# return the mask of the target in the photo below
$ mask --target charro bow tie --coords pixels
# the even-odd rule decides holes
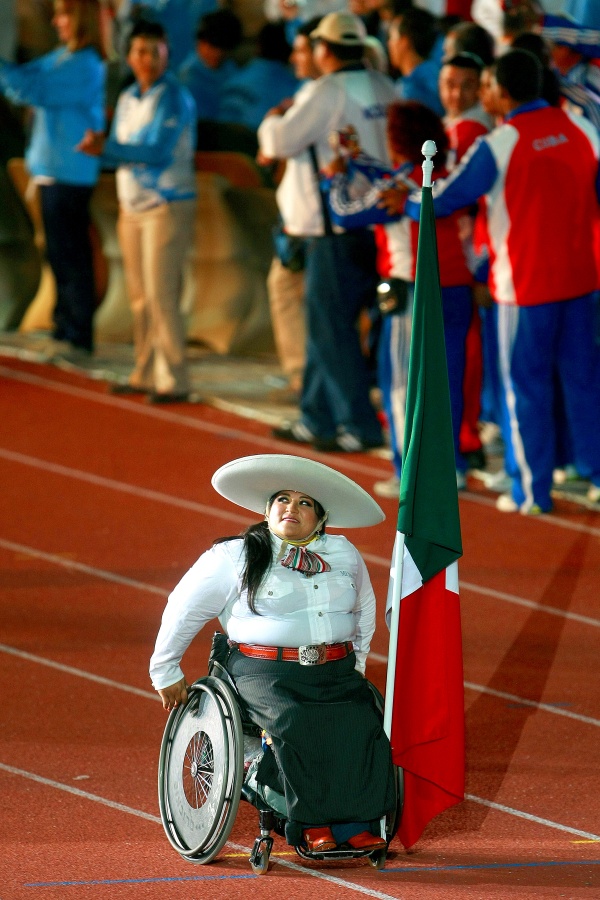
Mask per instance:
[[[286,555],[280,561],[284,567],[299,571],[308,576],[331,571],[331,566],[323,558],[313,551],[308,550],[306,547],[289,545]]]

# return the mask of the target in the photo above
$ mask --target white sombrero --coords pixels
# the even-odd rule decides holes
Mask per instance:
[[[264,513],[268,501],[276,491],[292,490],[304,493],[321,504],[328,514],[327,525],[338,528],[366,527],[380,523],[385,519],[385,514],[373,498],[355,482],[330,467],[310,459],[282,454],[261,454],[236,459],[219,468],[212,477],[212,485],[218,493],[237,505],[257,513]]]

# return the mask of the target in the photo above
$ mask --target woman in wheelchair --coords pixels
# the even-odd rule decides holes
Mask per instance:
[[[200,628],[217,616],[228,637],[221,661],[235,683],[245,715],[268,734],[268,748],[258,765],[257,782],[284,795],[287,812],[285,831],[288,843],[317,853],[341,847],[369,851],[387,847],[385,839],[379,836],[379,820],[395,807],[396,795],[390,749],[364,670],[375,625],[375,598],[364,561],[345,536],[325,533],[325,522],[336,528],[372,526],[384,520],[383,511],[363,489],[339,472],[312,460],[286,455],[264,454],[235,460],[218,469],[211,481],[217,492],[239,506],[264,515],[264,520],[234,537],[220,538],[192,567],[170,595],[150,665],[150,675],[167,711],[187,702],[187,684],[179,662]]]

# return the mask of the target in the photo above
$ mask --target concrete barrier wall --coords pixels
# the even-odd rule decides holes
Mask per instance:
[[[268,306],[266,279],[272,257],[271,230],[277,216],[274,190],[266,187],[238,187],[221,174],[210,171],[197,171],[198,203],[195,233],[187,262],[182,293],[182,308],[186,318],[188,339],[219,353],[237,353],[246,354],[272,352],[274,348]],[[122,260],[116,230],[118,207],[113,173],[102,173],[92,199],[91,212],[95,233],[94,242],[97,259],[97,280],[103,297],[95,315],[95,332],[97,342],[130,342],[132,338],[131,316],[126,296]],[[55,291],[52,275],[47,264],[43,264],[37,292],[20,318],[19,331],[31,331],[50,328]],[[38,198],[28,179],[22,160],[10,160],[9,173],[29,212],[36,236],[35,242],[42,252],[44,242]],[[232,180],[238,180],[232,167]]]

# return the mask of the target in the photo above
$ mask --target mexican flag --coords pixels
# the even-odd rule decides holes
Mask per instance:
[[[386,693],[385,728],[390,738],[394,763],[404,769],[404,807],[398,835],[406,848],[414,844],[431,818],[464,798],[464,694],[457,561],[462,552],[454,452],[432,192],[430,187],[423,187],[419,234],[398,523],[386,613],[391,632]]]

